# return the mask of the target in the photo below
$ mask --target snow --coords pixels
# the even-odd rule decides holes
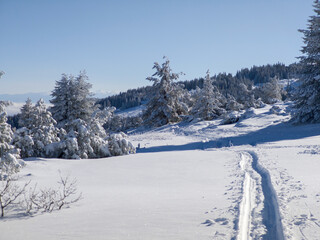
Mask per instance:
[[[221,159],[232,160],[235,156],[232,152],[204,151],[191,151],[187,152],[170,153],[166,152],[130,155],[105,159],[75,160],[41,159],[29,161],[21,173],[25,180],[29,179],[41,186],[54,185],[58,175],[58,168],[63,173],[78,178],[79,188],[83,194],[83,199],[71,208],[50,214],[45,214],[30,218],[5,219],[1,224],[1,237],[14,239],[42,239],[104,239],[127,239],[178,239],[182,236],[186,239],[204,239],[209,237],[215,230],[202,224],[210,214],[205,214],[215,207],[220,209],[227,208],[230,201],[224,193],[224,186],[230,184],[227,171],[222,171],[227,161],[221,161]],[[19,223],[19,229],[13,227],[15,223]],[[232,222],[228,222],[229,227],[232,227]],[[216,201],[220,204],[212,204]],[[35,228],[40,230],[34,231]]]
[[[139,115],[142,114],[143,110],[145,110],[146,105],[141,105],[139,106],[123,110],[115,111],[115,115],[116,114],[120,116],[125,118],[130,117],[134,117]]]
[[[252,157],[247,153],[241,153],[241,159],[239,164],[241,168],[241,170],[245,172],[245,175],[243,183],[243,196],[240,204],[239,217],[239,231],[237,239],[242,240],[251,239],[251,230],[253,226],[251,226],[252,220],[252,213],[254,209],[256,195],[257,193],[255,190],[257,187],[253,177],[253,171],[251,171]]]
[[[253,239],[269,238],[274,230],[274,239],[317,239],[320,234],[320,160],[320,124],[295,125],[289,124],[291,103],[287,102],[240,112],[239,122],[221,126],[222,119],[207,121],[173,124],[151,129],[137,130],[128,133],[128,139],[138,148],[136,154],[100,159],[67,160],[59,159],[27,159],[27,165],[21,171],[21,182],[31,180],[39,186],[54,187],[59,178],[58,169],[62,174],[77,178],[79,192],[83,193],[83,199],[68,208],[48,214],[40,214],[30,217],[12,212],[1,220],[1,238],[8,239],[172,239]],[[267,203],[270,210],[264,210]]]

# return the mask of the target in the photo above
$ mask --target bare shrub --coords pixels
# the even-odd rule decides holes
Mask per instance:
[[[9,207],[16,205],[20,205],[21,202],[20,197],[24,194],[27,187],[30,183],[30,181],[25,183],[23,186],[19,186],[16,182],[18,179],[18,177],[14,175],[14,171],[5,171],[3,170],[4,168],[1,169],[0,182],[1,180],[0,187],[0,199],[1,217],[4,217],[5,213],[5,210]]]
[[[61,210],[65,206],[69,206],[69,205],[78,201],[82,198],[82,194],[77,194],[77,183],[76,179],[70,179],[70,176],[64,177],[60,175],[60,179],[58,182],[59,185],[57,189],[51,188],[47,188],[41,189],[37,191],[37,186],[30,188],[28,195],[25,195],[24,202],[26,213],[30,214],[34,212],[40,211],[45,212],[51,212],[55,210]]]
[[[76,178],[72,179],[68,176],[64,177],[60,174],[60,179],[58,182],[58,188],[48,188],[38,189],[36,183],[34,187],[28,188],[30,181],[27,182],[22,185],[17,183],[19,176],[13,171],[4,170],[2,167],[0,174],[0,217],[4,217],[7,209],[11,207],[11,209],[18,210],[24,209],[27,214],[34,214],[40,211],[43,212],[51,212],[55,210],[60,210],[64,207],[66,207],[73,203],[78,202],[82,197],[82,193],[78,194]]]

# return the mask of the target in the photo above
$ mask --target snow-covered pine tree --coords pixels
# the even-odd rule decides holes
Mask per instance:
[[[301,84],[299,88],[295,98],[296,102],[295,105],[297,109],[296,113],[294,116],[295,122],[306,123],[304,122],[319,123],[320,121],[320,4],[319,0],[314,0],[314,9],[315,15],[310,17],[308,26],[306,30],[298,30],[304,34],[303,40],[305,44],[301,51],[304,55],[300,57],[300,61],[302,68],[302,72],[303,74],[300,80]]]
[[[153,68],[157,70],[152,77],[148,77],[147,80],[152,81],[155,92],[155,94],[152,99],[148,102],[147,107],[143,114],[144,125],[145,124],[149,126],[161,126],[170,123],[178,122],[182,120],[181,115],[187,114],[188,110],[186,105],[180,102],[182,92],[180,87],[173,82],[179,78],[179,74],[174,73],[173,74],[169,64],[169,60],[166,58],[165,62],[161,65],[156,62]]]
[[[254,89],[254,94],[256,98],[261,98],[262,101],[267,104],[272,104],[282,99],[281,93],[282,89],[279,83],[279,81],[277,77],[270,79],[270,81],[262,84],[262,85]]]
[[[14,133],[13,139],[13,143],[16,148],[20,149],[20,155],[22,158],[26,158],[34,156],[34,142],[32,136],[32,131],[29,129],[25,127],[24,127],[17,129]]]
[[[95,109],[94,106],[95,103],[92,97],[90,90],[92,86],[91,84],[87,82],[88,78],[84,71],[80,73],[76,79],[73,75],[68,76],[65,74],[62,75],[62,79],[56,82],[56,86],[51,95],[53,99],[50,102],[54,105],[51,109],[54,118],[57,122],[59,127],[65,127],[66,124],[75,120],[80,119],[84,121],[88,121]]]
[[[63,157],[66,158],[98,158],[114,156],[132,153],[135,153],[135,149],[129,141],[125,139],[126,137],[125,133],[120,133],[108,135],[102,126],[108,119],[111,115],[112,112],[100,111],[96,111],[89,122],[86,122],[80,119],[77,119],[68,124],[69,133],[66,136],[63,142],[64,146]]]
[[[196,99],[196,101],[192,110],[192,113],[194,117],[199,118],[205,120],[211,120],[218,117],[226,112],[224,108],[226,101],[225,97],[222,95],[216,87],[212,85],[212,80],[211,80],[209,71],[208,69],[206,76],[204,80],[203,87],[199,93],[199,94]]]
[[[74,119],[78,119],[77,118],[81,119],[85,121],[89,121],[90,120],[93,113],[97,108],[94,107],[95,103],[94,99],[93,98],[93,93],[91,93],[90,89],[92,88],[92,84],[88,83],[89,78],[88,77],[84,71],[82,71],[75,80],[74,92],[75,100],[76,103],[73,110],[74,110],[71,115]]]
[[[255,108],[261,106],[261,100],[259,99],[255,99],[254,93],[252,89],[249,89],[247,85],[243,83],[241,83],[237,85],[237,89],[234,96],[238,103],[242,104],[245,109],[253,107]]]
[[[51,114],[48,110],[42,98],[35,105],[31,114],[31,118],[33,123],[33,127],[31,130],[32,137],[34,144],[33,148],[33,152],[34,156],[39,157],[46,157],[49,155],[50,149],[46,149],[50,144],[59,142],[60,140],[59,136],[61,131],[56,127],[55,128],[56,123]]]
[[[69,130],[63,141],[64,145],[64,151],[63,158],[68,158],[75,159],[86,158],[84,159],[90,158],[94,158],[94,151],[91,145],[90,132],[91,134],[90,127],[85,121],[78,118],[72,121],[67,123],[66,126]]]
[[[88,78],[84,72],[81,72],[78,77],[63,75],[61,80],[56,82],[56,86],[54,90],[51,94],[53,98],[51,102],[53,104],[52,111],[54,117],[57,121],[58,125],[61,129],[62,140],[59,142],[53,142],[46,147],[46,154],[52,157],[73,158],[95,158],[108,157],[117,154],[125,154],[130,152],[123,151],[110,153],[109,148],[113,146],[112,141],[108,141],[109,137],[102,126],[107,121],[109,121],[115,108],[109,108],[101,111],[96,107],[90,91],[91,85],[87,82]],[[121,139],[121,142],[129,142]]]
[[[227,98],[226,102],[227,101],[225,109],[228,111],[240,111],[240,110],[245,108],[244,105],[238,102],[237,101],[234,96],[233,96],[229,94],[227,94]]]
[[[124,155],[132,153],[135,153],[136,151],[135,147],[133,146],[131,142],[126,139],[128,137],[122,132],[119,133],[111,134],[108,139],[108,145],[111,155],[115,156]]]
[[[34,107],[33,108],[32,102],[30,98],[29,97],[26,101],[26,103],[22,106],[18,124],[19,124],[19,127],[25,127],[29,129],[32,129],[33,127],[33,123],[31,117],[32,112]]]
[[[117,115],[113,115],[110,119],[105,126],[108,130],[113,132],[117,132],[121,131],[124,127],[124,118],[121,116]]]
[[[24,164],[24,163],[20,158],[19,152],[12,144],[13,133],[11,129],[11,127],[7,122],[7,118],[5,110],[5,104],[2,102],[0,102],[0,170],[5,172],[8,171],[18,171]]]
[[[69,109],[71,108],[70,104],[71,98],[70,86],[74,80],[73,76],[68,77],[66,74],[62,74],[62,76],[61,80],[57,81],[56,80],[56,85],[54,90],[51,92],[52,100],[49,101],[54,105],[51,108],[52,115],[54,118],[59,124],[59,125],[63,125],[67,122],[68,118]]]

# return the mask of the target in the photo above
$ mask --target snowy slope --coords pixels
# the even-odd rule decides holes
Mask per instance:
[[[226,213],[232,202],[228,195],[224,195],[226,185],[230,184],[230,179],[237,179],[236,175],[229,179],[230,170],[224,166],[236,157],[234,153],[221,151],[189,151],[172,153],[150,153],[96,160],[47,160],[41,159],[28,162],[28,166],[22,171],[25,180],[30,178],[39,185],[53,185],[58,176],[58,168],[63,173],[68,173],[77,179],[84,198],[71,208],[50,214],[45,214],[34,217],[8,218],[1,222],[1,238],[8,239],[162,239],[209,239],[217,230],[203,223],[210,217],[217,228],[232,228],[232,221],[223,220],[223,225],[219,222],[219,217],[228,217],[233,221],[233,213]],[[32,177],[26,177],[29,173]],[[214,223],[214,218],[218,220]]]
[[[142,114],[143,110],[147,107],[145,105],[141,105],[139,106],[123,110],[116,110],[115,113],[116,114],[122,117],[130,117],[139,116],[137,115]]]
[[[84,199],[69,208],[50,214],[42,214],[32,217],[20,216],[11,213],[0,222],[1,238],[8,239],[198,239],[261,239],[262,235],[266,239],[317,239],[320,234],[320,179],[319,175],[320,167],[320,128],[320,124],[294,126],[287,122],[290,118],[290,103],[278,104],[276,109],[270,106],[245,112],[238,123],[220,126],[221,120],[175,124],[153,129],[134,131],[128,134],[135,146],[139,146],[138,154],[104,159],[74,160],[44,159],[31,159],[22,171],[23,181],[30,179],[42,186],[53,186],[58,179],[58,170],[77,178],[79,187]]]

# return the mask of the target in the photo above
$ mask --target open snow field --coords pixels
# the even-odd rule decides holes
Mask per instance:
[[[227,125],[219,125],[221,120],[175,124],[147,131],[134,131],[128,134],[135,146],[140,146],[137,154],[103,159],[75,160],[49,159],[30,159],[25,167],[20,173],[23,177],[21,181],[31,180],[39,186],[54,186],[59,178],[58,169],[64,175],[69,175],[78,179],[78,189],[83,193],[83,199],[69,208],[51,213],[39,214],[31,217],[9,213],[5,218],[0,220],[0,239],[165,239],[316,239],[320,239],[320,124],[296,126],[286,123],[291,118],[284,110],[291,104],[278,104],[279,108],[272,110],[270,106],[245,112],[238,123]]]

